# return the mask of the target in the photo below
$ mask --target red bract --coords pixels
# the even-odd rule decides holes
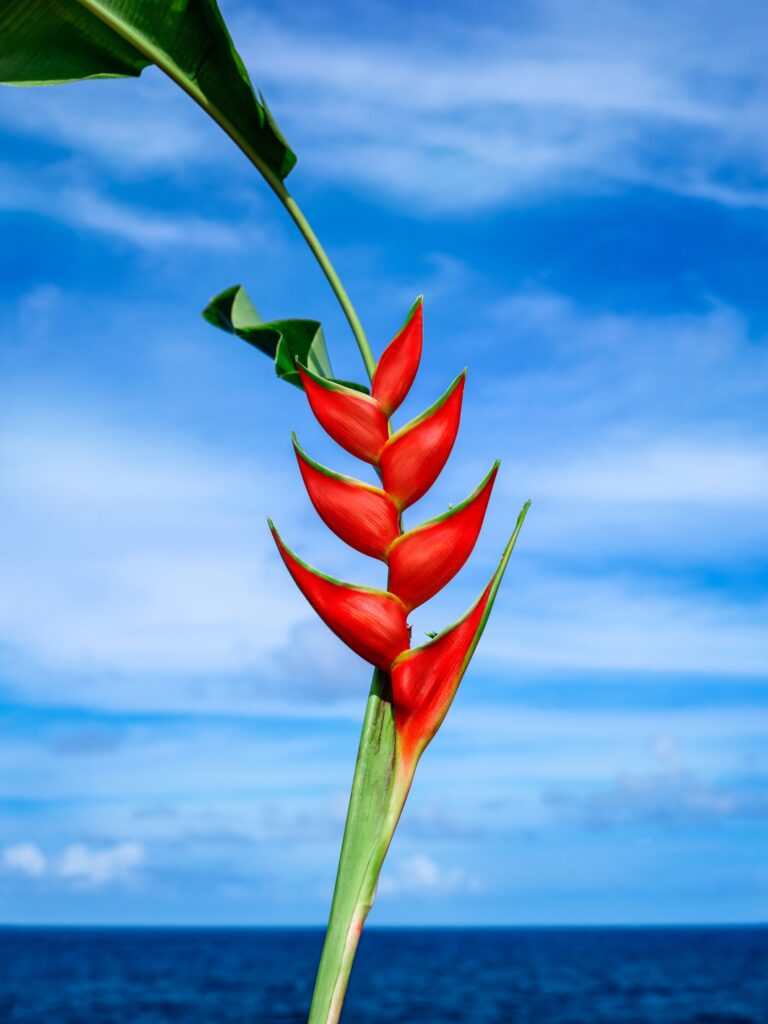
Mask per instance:
[[[409,636],[404,605],[394,594],[370,588],[359,587],[336,580],[317,571],[296,557],[283,543],[276,529],[269,524],[283,560],[297,585],[318,614],[343,642],[363,658],[377,667],[388,671],[395,657],[408,647]]]
[[[479,631],[492,588],[490,582],[481,597],[467,614],[453,626],[426,645],[404,652],[395,662],[391,669],[396,722],[401,752],[405,761],[410,761],[420,748],[424,747],[434,735],[446,714],[479,637]]]
[[[415,304],[402,329],[384,351],[378,363],[372,381],[371,394],[377,400],[388,417],[399,407],[409,391],[417,372],[422,350],[423,305],[420,297]]]
[[[445,586],[462,567],[473,550],[480,531],[498,468],[498,462],[477,490],[462,503],[443,515],[401,535],[394,543],[388,553],[390,573],[388,589],[402,599],[409,610],[425,602]]]
[[[300,470],[310,498],[320,517],[333,532],[354,549],[386,562],[388,548],[400,534],[398,511],[391,498],[381,489],[333,472],[313,461],[303,452],[294,437],[294,446]]]
[[[522,515],[496,574],[477,603],[463,619],[427,645],[410,650],[406,613],[434,595],[460,570],[475,546],[498,470],[498,462],[474,493],[454,509],[405,533],[399,514],[427,491],[441,471],[451,451],[459,425],[465,373],[460,374],[436,404],[390,436],[389,416],[409,391],[421,354],[421,306],[418,302],[405,325],[385,351],[374,374],[371,397],[322,379],[300,367],[310,405],[320,423],[341,446],[377,468],[383,487],[374,486],[331,472],[308,458],[294,441],[301,472],[312,502],[325,523],[350,546],[389,564],[388,591],[356,587],[324,576],[295,558],[272,529],[282,556],[298,586],[324,621],[356,652],[391,676],[398,751],[402,764],[413,764],[440,725],[480,636],[522,520]]]
[[[397,431],[385,444],[379,460],[384,487],[401,510],[407,508],[425,494],[440,474],[450,454],[458,431],[466,371],[462,371],[438,401],[418,417]]]
[[[299,374],[313,412],[328,434],[342,447],[355,456],[369,463],[377,463],[379,455],[389,436],[387,417],[378,402],[370,396],[318,376],[299,364]]]

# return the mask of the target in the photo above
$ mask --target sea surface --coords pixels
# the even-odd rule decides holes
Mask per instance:
[[[492,1024],[768,1024],[768,928],[734,928],[528,929],[370,929],[363,935],[342,1024]],[[46,929],[0,928],[0,1023],[7,1024],[296,1024],[305,1021],[323,933],[310,929]]]

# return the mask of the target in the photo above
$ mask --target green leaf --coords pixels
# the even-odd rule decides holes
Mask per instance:
[[[237,284],[225,290],[211,300],[201,315],[212,325],[241,338],[273,359],[278,377],[301,388],[302,384],[296,367],[297,361],[321,377],[334,380],[321,325],[317,320],[289,319],[264,322],[243,287]],[[368,394],[368,388],[360,384],[342,381],[337,382]]]
[[[212,298],[202,313],[203,318],[214,326],[231,333],[241,335],[250,329],[263,327],[264,322],[258,313],[244,288],[240,284],[228,288]],[[275,348],[271,350],[261,349],[274,358]]]
[[[278,341],[275,356],[275,366],[278,376],[287,381],[301,387],[300,378],[296,365],[298,361],[320,376],[332,378],[332,371],[321,325],[318,321],[299,319],[271,321],[268,326],[278,334]]]
[[[297,162],[261,96],[257,99],[243,63],[232,41],[215,0],[4,0],[0,6],[0,83],[19,85],[59,84],[83,79],[137,76],[148,66],[155,63],[215,119],[252,160],[282,180]]]

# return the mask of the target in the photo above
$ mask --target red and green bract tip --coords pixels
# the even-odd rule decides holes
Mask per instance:
[[[422,351],[423,307],[421,300],[417,300],[403,327],[383,353],[378,363],[373,377],[371,391],[372,396],[379,404],[388,418],[403,402],[416,376]]]
[[[413,765],[444,718],[483,629],[514,541],[510,542],[498,570],[471,610],[456,624],[423,646],[411,649],[407,614],[441,590],[463,566],[477,542],[498,470],[497,462],[473,494],[441,516],[404,532],[401,513],[425,494],[439,475],[450,454],[458,431],[465,378],[463,371],[434,405],[393,433],[389,419],[405,398],[415,378],[422,351],[422,300],[417,301],[404,326],[382,354],[374,373],[370,396],[322,378],[303,367],[298,368],[313,413],[330,436],[347,451],[376,468],[382,485],[376,486],[333,472],[310,459],[293,439],[299,467],[313,505],[326,525],[352,548],[388,564],[388,582],[386,591],[357,586],[330,578],[302,562],[283,543],[273,526],[272,530],[281,555],[297,585],[326,624],[356,653],[390,676],[400,762]]]

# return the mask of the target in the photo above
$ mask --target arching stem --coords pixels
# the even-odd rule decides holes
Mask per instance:
[[[279,190],[270,182],[277,195],[301,232],[326,277],[338,300],[351,328],[362,357],[368,377],[372,380],[375,367],[374,357],[358,315],[328,256],[294,198],[287,191],[282,182],[277,182]]]

